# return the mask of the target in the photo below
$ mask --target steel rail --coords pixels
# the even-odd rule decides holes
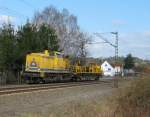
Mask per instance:
[[[19,93],[27,92],[38,91],[51,89],[55,89],[66,88],[78,86],[91,85],[98,84],[107,83],[111,83],[111,81],[97,81],[99,82],[94,81],[90,82],[90,81],[88,82],[78,82],[68,83],[60,84],[60,83],[48,85],[41,85],[26,87],[21,87],[7,88],[8,89],[4,88],[3,90],[0,90],[0,95],[4,95],[8,94]]]

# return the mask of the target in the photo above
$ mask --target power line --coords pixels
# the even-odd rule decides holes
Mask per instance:
[[[34,6],[25,0],[18,0],[23,3],[27,6],[32,8],[34,11],[36,9],[35,6]]]
[[[100,38],[106,43],[107,43],[112,46],[115,47],[116,47],[116,45],[111,43],[112,42],[110,42],[100,34],[105,34],[103,33],[93,33]],[[109,31],[109,33],[110,33],[110,32]]]
[[[115,48],[115,62],[117,65],[118,61],[118,39],[119,41],[118,36],[118,32],[109,32],[114,35],[115,35],[115,41],[116,39],[115,44],[113,44],[107,40],[107,39],[102,36],[101,37],[101,33],[93,33],[97,36],[110,45]],[[114,85],[117,89],[118,87],[118,79],[116,76],[116,80],[114,80]],[[118,74],[118,68],[116,72],[115,70],[115,75],[117,76]]]
[[[21,23],[25,22],[23,20],[28,18],[28,17],[21,13],[20,13],[17,11],[10,9],[9,8],[0,6],[0,12],[3,12],[8,14],[9,16],[8,15],[8,21],[10,24],[11,19],[9,19],[11,17],[12,17],[16,18],[17,16],[17,20],[20,20],[20,24]]]
[[[92,42],[90,43],[90,42],[86,44],[102,44],[107,42]]]
[[[118,58],[118,32],[109,32],[112,34],[116,36],[115,39],[115,44],[112,43],[102,36],[101,33],[93,33],[100,38],[106,43],[107,43],[113,47],[115,48],[115,61],[117,64]]]
[[[27,16],[21,13],[20,13],[17,11],[10,9],[9,8],[0,6],[0,9],[1,11],[5,11],[11,14],[13,13],[14,15],[18,15],[22,17],[27,18]]]

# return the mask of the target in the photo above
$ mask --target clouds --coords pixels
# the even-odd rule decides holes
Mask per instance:
[[[150,30],[146,31],[145,32],[144,30],[143,35],[150,38]]]
[[[120,19],[114,19],[113,21],[112,19],[112,24],[115,25],[122,25],[127,24],[127,21]]]
[[[96,37],[95,41],[93,42],[94,44],[89,44],[87,47],[88,53],[89,51],[88,56],[97,57],[103,57],[114,56],[114,48],[108,44],[104,43],[98,43],[98,44],[94,43],[94,42],[103,42],[103,41],[97,38]]]
[[[0,15],[0,23],[6,23],[13,22],[17,19],[15,17],[6,15]]]
[[[110,45],[104,44],[92,44],[94,45],[89,45],[87,48],[89,52],[89,56],[96,57],[96,58],[99,57],[105,57],[114,56],[114,48],[109,46]]]
[[[150,31],[144,31],[142,32],[133,32],[123,33],[119,32],[119,56],[125,56],[129,53],[133,54],[133,56],[134,56],[146,59],[150,59]],[[90,54],[90,56],[99,57],[103,57],[114,56],[114,48],[110,46],[107,44],[97,44],[95,45],[89,45],[88,49]],[[108,37],[106,38],[110,40],[110,41],[115,40],[113,39],[115,38],[111,39]]]

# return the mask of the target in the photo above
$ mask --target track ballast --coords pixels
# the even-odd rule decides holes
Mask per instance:
[[[47,84],[33,85],[22,87],[11,87],[1,88],[0,91],[0,95],[16,94],[21,93],[28,92],[39,91],[53,89],[69,88],[77,86],[93,85],[100,84],[104,83],[109,84],[112,82],[110,81],[85,81],[83,82],[75,82],[59,83]]]

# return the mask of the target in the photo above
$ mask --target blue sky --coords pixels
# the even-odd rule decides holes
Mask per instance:
[[[131,53],[135,56],[137,56],[146,59],[150,59],[150,18],[150,0],[0,0],[0,23],[1,23],[8,18],[5,16],[9,16],[9,20],[10,18],[14,24],[15,25],[19,25],[25,23],[27,17],[28,18],[32,18],[34,12],[38,10],[39,11],[43,10],[46,6],[52,5],[61,10],[64,8],[68,9],[70,12],[78,17],[78,22],[80,26],[82,31],[88,32],[92,34],[94,32],[107,32],[118,31],[119,33],[119,55],[123,55],[124,56],[129,53]],[[114,54],[114,49],[108,45],[91,45],[88,47],[89,51],[89,56],[99,57],[108,56],[113,56]],[[110,41],[113,42],[114,38],[107,35],[102,35],[108,38],[110,38]],[[96,41],[99,41],[100,39],[95,38]]]

